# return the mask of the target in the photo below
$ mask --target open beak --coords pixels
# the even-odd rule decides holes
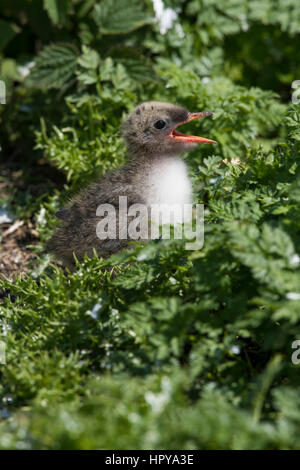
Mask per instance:
[[[186,121],[180,123],[173,127],[169,135],[171,138],[179,142],[198,143],[217,143],[216,141],[208,139],[203,137],[188,135],[183,134],[177,131],[176,130],[177,127],[181,125],[196,119],[204,117],[213,115],[213,113],[211,112],[200,112],[198,113],[189,113],[188,118]]]

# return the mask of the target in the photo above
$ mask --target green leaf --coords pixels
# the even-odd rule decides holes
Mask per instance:
[[[111,55],[115,59],[125,67],[128,74],[131,77],[135,80],[142,81],[157,81],[158,77],[155,72],[152,63],[136,49],[131,47],[117,46],[112,48]]]
[[[60,88],[68,83],[74,74],[77,66],[77,55],[73,47],[66,45],[52,45],[44,48],[37,58],[35,65],[32,70],[29,77],[30,81],[34,86],[38,86],[45,89],[52,88]]]
[[[0,51],[2,51],[5,47],[16,35],[20,30],[20,28],[14,24],[0,19]]]
[[[64,22],[66,18],[68,11],[70,3],[69,0],[44,0],[44,7],[48,14],[51,20],[54,24],[59,24]]]
[[[137,0],[104,0],[99,4],[95,5],[94,10],[94,20],[99,27],[102,34],[126,34],[154,21],[153,17],[146,11],[142,8],[141,3]]]
[[[96,69],[99,64],[100,58],[98,52],[84,45],[83,48],[83,53],[77,60],[80,66],[86,69]]]

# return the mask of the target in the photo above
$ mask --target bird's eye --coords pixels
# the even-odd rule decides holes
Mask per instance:
[[[166,123],[166,122],[162,120],[159,120],[154,123],[154,127],[157,129],[163,129],[165,127]]]

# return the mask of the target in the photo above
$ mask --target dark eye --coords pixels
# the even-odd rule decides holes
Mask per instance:
[[[159,120],[154,123],[154,127],[157,129],[162,129],[164,128],[166,124],[165,121],[161,120]]]

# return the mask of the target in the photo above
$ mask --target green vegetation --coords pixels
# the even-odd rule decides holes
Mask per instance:
[[[0,77],[7,85],[7,105],[0,105],[1,165],[19,173],[24,185],[16,185],[1,199],[19,219],[35,224],[39,239],[30,249],[36,256],[27,273],[1,281],[0,329],[6,349],[6,364],[0,364],[0,449],[146,449],[296,449],[300,447],[300,368],[292,362],[292,343],[300,337],[300,105],[290,105],[291,82],[300,78],[300,5],[298,0],[221,0],[164,0],[165,8],[175,8],[177,16],[171,28],[162,34],[151,1],[111,0],[0,0]],[[124,161],[124,147],[119,131],[123,118],[141,101],[155,99],[182,104],[192,111],[215,111],[213,118],[190,124],[193,131],[218,141],[219,146],[200,146],[187,157],[194,183],[197,202],[205,204],[205,244],[201,251],[186,251],[184,240],[154,241],[105,260],[85,259],[73,274],[67,274],[42,250],[57,222],[54,213],[71,194]]]

